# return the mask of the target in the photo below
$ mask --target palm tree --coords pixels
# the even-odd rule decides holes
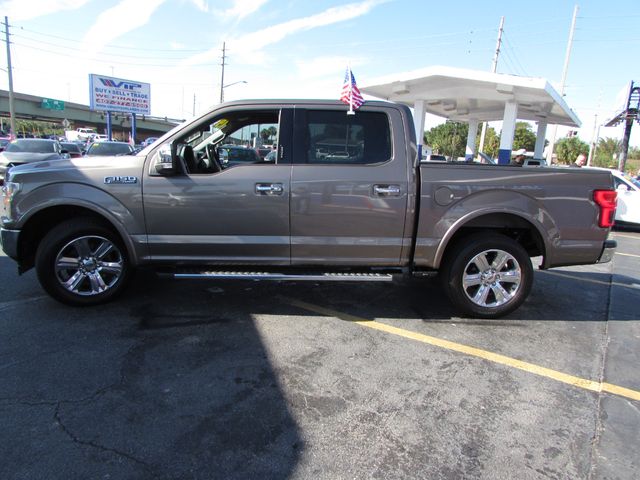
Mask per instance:
[[[618,139],[610,137],[607,137],[599,139],[596,149],[593,162],[595,166],[606,167],[617,167],[617,160],[613,156],[619,154],[621,147],[621,141]]]

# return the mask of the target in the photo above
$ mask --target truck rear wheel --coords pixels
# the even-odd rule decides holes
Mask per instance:
[[[88,218],[79,218],[62,223],[48,233],[39,244],[35,261],[38,278],[44,290],[55,299],[66,304],[80,306],[94,305],[106,302],[118,295],[124,288],[130,275],[131,268],[127,253],[118,235],[95,220]]]
[[[453,304],[468,315],[479,318],[495,318],[508,314],[520,306],[528,296],[532,285],[533,271],[530,258],[522,246],[510,238],[503,235],[488,233],[473,234],[456,245],[446,258],[441,274],[444,287]]]

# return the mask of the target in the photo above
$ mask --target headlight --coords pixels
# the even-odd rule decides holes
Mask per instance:
[[[11,203],[14,196],[20,189],[20,184],[15,182],[5,182],[1,190],[2,194],[2,198],[5,214],[5,215],[10,216],[11,212]]]

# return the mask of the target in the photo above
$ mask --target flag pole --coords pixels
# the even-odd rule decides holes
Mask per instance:
[[[355,115],[355,113],[353,109],[353,77],[351,69],[349,64],[348,71],[349,69],[349,110],[346,115]]]

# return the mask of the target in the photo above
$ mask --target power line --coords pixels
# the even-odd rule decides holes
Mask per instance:
[[[47,45],[59,48],[81,52],[86,52],[86,50],[79,48],[63,45],[56,43],[51,42],[47,42],[30,37],[18,34],[13,34],[13,36],[32,41],[37,42],[40,44]],[[115,56],[129,58],[133,58],[146,59],[150,58],[149,56],[133,55],[128,55],[120,53],[105,53],[99,52],[96,54],[107,56]],[[163,55],[162,59],[179,60],[183,60],[190,57],[189,56],[171,57],[164,57]]]
[[[529,76],[526,70],[523,66],[519,59],[514,46],[507,35],[505,35],[505,44],[507,48],[513,55],[513,57],[524,75]]]
[[[126,62],[111,60],[104,60],[96,59],[86,56],[72,55],[28,45],[21,43],[11,42],[15,45],[30,49],[65,57],[84,60],[92,60],[98,63],[125,65],[131,65],[143,67],[161,67],[165,68],[176,67],[179,65],[170,63],[160,64],[133,62]],[[208,67],[216,64],[211,63],[209,64],[199,64],[190,66],[191,68]]]
[[[422,35],[406,37],[386,38],[383,40],[377,40],[365,42],[359,42],[321,43],[315,45],[326,47],[358,47],[362,46],[383,44],[387,45],[394,42],[404,42],[417,40],[450,37],[458,37],[469,33],[469,31],[461,31],[459,32],[452,32],[437,34]],[[157,49],[118,45],[116,44],[104,44],[104,48],[114,48],[130,50],[150,51],[161,52],[181,52],[204,53],[209,50],[197,49]],[[41,32],[24,27],[11,25],[15,28],[34,34],[74,43],[82,43],[80,40]],[[495,29],[477,29],[470,33],[487,32],[495,32]],[[94,42],[84,42],[91,44],[101,44]],[[22,38],[30,38],[33,40],[40,41],[29,37]]]
[[[180,51],[187,52],[202,53],[206,51],[201,49],[157,49],[136,47],[111,44],[107,44],[103,47],[110,48],[116,48],[130,50],[150,51],[165,52],[171,52]],[[80,40],[36,31],[24,27],[11,25],[12,27],[38,35],[57,39],[75,43],[82,43]],[[96,44],[102,44],[95,42],[85,42],[83,43]]]

